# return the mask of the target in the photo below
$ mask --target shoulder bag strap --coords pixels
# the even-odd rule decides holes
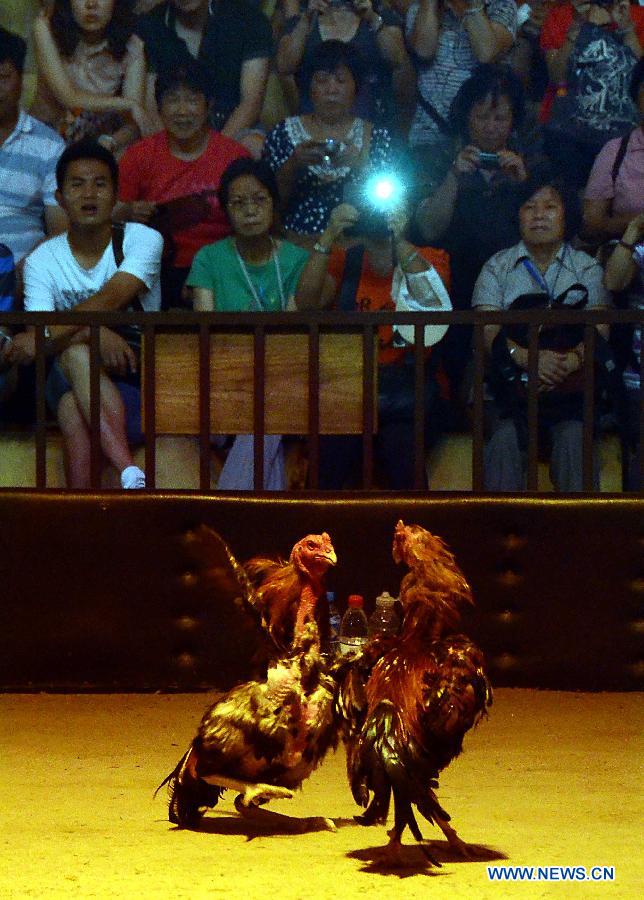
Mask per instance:
[[[112,249],[116,265],[118,270],[124,259],[124,254],[123,247],[125,228],[125,223],[122,222],[112,223]],[[137,311],[144,311],[138,294],[130,305],[130,309]]]
[[[342,281],[337,304],[339,310],[346,311],[355,311],[356,307],[356,297],[361,276],[364,253],[364,245],[357,245],[350,248],[346,254]]]

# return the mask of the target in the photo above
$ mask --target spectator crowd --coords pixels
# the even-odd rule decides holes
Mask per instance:
[[[38,0],[27,35],[0,26],[0,311],[137,310],[259,311],[318,310],[399,311],[644,308],[644,6],[628,0],[532,0],[519,6],[512,0]],[[549,457],[552,483],[560,491],[582,491],[584,380],[588,368],[582,327],[544,325],[539,332],[536,367],[529,360],[527,325],[485,325],[486,377],[485,489],[518,492],[526,487],[528,368],[537,372],[540,452]],[[374,449],[380,483],[397,491],[414,488],[416,423],[414,328],[381,326],[378,335],[378,427]],[[131,454],[141,439],[140,328],[100,328],[100,442],[124,489],[145,488],[145,475]],[[62,433],[67,485],[79,489],[90,486],[90,329],[61,323],[46,327],[46,402]],[[596,430],[611,422],[622,437],[629,490],[639,490],[641,323],[627,328],[595,328]],[[473,362],[471,326],[424,328],[424,443],[429,451],[444,431],[470,422]],[[0,325],[0,426],[33,417],[35,329]],[[335,490],[359,484],[362,439],[335,434],[319,439],[319,486]],[[225,461],[217,487],[242,491],[253,487],[253,435],[232,435],[222,442]],[[264,440],[264,487],[286,489],[285,438],[273,434]],[[593,477],[598,488],[600,459],[596,457]]]

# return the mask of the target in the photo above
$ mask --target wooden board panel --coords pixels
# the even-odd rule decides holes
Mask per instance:
[[[308,434],[308,336],[303,334],[267,334],[265,340],[265,433],[270,434]],[[156,430],[158,434],[195,434],[199,432],[199,385],[198,336],[194,334],[158,334],[156,338]],[[363,380],[362,336],[354,334],[321,334],[319,379],[320,434],[349,434],[362,432],[362,402]],[[241,334],[213,334],[211,338],[210,395],[211,433],[253,433],[253,336]]]

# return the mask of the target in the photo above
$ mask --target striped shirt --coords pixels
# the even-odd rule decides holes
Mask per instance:
[[[472,73],[479,63],[473,49],[463,19],[459,19],[448,6],[439,7],[440,25],[437,48],[433,59],[428,63],[417,60],[418,73],[417,78],[418,89],[422,97],[429,101],[444,120],[448,118],[451,103],[462,84]],[[445,143],[447,139],[438,125],[421,106],[417,105],[409,136],[409,142],[412,147]],[[512,0],[482,0],[485,12],[489,21],[505,27],[514,39],[516,35],[516,3]],[[419,10],[417,1],[409,7],[406,20],[406,33],[409,38]]]
[[[0,240],[9,246],[17,262],[28,253],[45,235],[44,211],[46,206],[56,206],[55,191],[55,169],[57,161],[65,147],[63,140],[50,128],[21,110],[15,129],[0,147]]]

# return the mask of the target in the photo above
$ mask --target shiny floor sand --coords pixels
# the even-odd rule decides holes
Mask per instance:
[[[579,694],[499,689],[490,718],[466,739],[465,752],[443,775],[439,794],[462,838],[485,848],[483,860],[463,861],[450,854],[440,832],[426,823],[420,827],[444,865],[427,869],[417,848],[406,851],[407,869],[383,870],[374,861],[386,838],[384,828],[362,828],[353,822],[355,807],[345,783],[343,751],[329,757],[294,800],[270,804],[277,811],[297,816],[332,816],[339,830],[297,835],[249,828],[237,815],[229,792],[198,832],[178,831],[166,821],[165,793],[153,800],[152,791],[182,754],[208,700],[202,695],[1,695],[0,794],[0,898],[169,898],[183,900],[220,897],[247,900],[330,900],[334,898],[464,898],[480,900],[490,897],[640,897],[644,886],[641,855],[643,702],[640,694]],[[487,865],[541,866],[615,866],[615,882],[490,883]]]

